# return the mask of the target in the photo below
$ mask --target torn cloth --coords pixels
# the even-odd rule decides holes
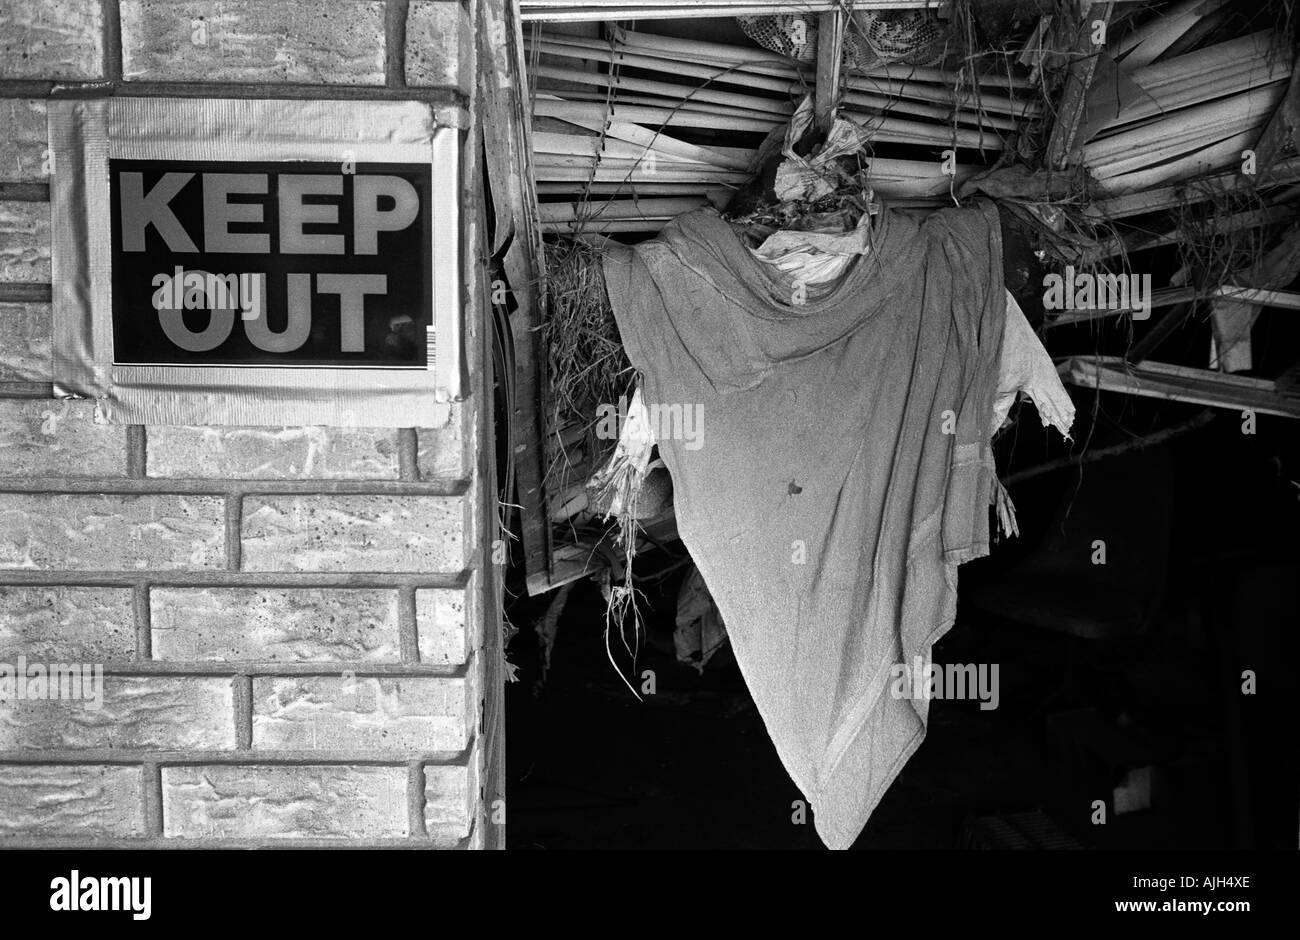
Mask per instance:
[[[1075,407],[1064,387],[1054,364],[1012,294],[1006,291],[1006,317],[991,432],[1001,428],[1017,398],[1022,394],[1033,402],[1043,427],[1052,426],[1068,441],[1075,414]]]
[[[647,404],[697,408],[700,434],[691,449],[679,436],[659,433],[659,450],[673,477],[679,531],[718,605],[747,683],[784,766],[811,803],[819,836],[834,849],[851,845],[894,777],[924,738],[928,700],[891,695],[893,664],[930,660],[930,646],[951,626],[956,612],[956,565],[987,553],[992,466],[988,440],[1006,310],[998,213],[986,205],[935,212],[921,224],[888,210],[873,219],[871,247],[826,294],[797,305],[781,272],[755,258],[715,211],[701,210],[678,217],[653,241],[607,253],[603,265],[609,297],[631,363],[642,373]]]

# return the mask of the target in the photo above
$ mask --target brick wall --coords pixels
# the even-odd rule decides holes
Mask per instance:
[[[104,667],[102,708],[73,701],[0,701],[0,845],[346,845],[468,847],[501,845],[502,826],[489,821],[500,787],[498,583],[488,552],[495,524],[491,421],[480,307],[478,150],[473,131],[473,9],[450,0],[0,0],[0,662],[95,663]],[[52,400],[50,238],[45,101],[56,86],[106,83],[114,94],[418,99],[465,127],[463,162],[465,329],[470,392],[467,400],[406,429],[145,427],[95,424],[90,402]]]

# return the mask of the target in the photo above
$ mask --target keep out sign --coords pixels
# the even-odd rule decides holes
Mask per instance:
[[[466,388],[469,361],[462,340],[467,298],[478,294],[463,289],[460,152],[466,145],[462,109],[406,100],[206,99],[107,96],[52,98],[47,109],[54,168],[51,192],[55,396],[94,399],[96,420],[132,424],[259,425],[441,426]]]
[[[425,367],[432,304],[431,239],[431,173],[428,164],[340,162],[227,162],[113,159],[109,160],[113,359],[117,364],[178,364]]]

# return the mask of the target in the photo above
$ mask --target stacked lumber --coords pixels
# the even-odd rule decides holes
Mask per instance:
[[[545,232],[654,232],[680,211],[706,205],[724,206],[732,193],[753,177],[760,142],[783,127],[816,80],[811,66],[760,48],[669,37],[611,26],[609,39],[592,39],[535,27],[526,38],[535,125],[534,166]],[[937,204],[954,186],[997,158],[1009,136],[1044,115],[1028,79],[1008,68],[973,86],[954,70],[884,65],[840,76],[840,115],[861,126],[873,144],[925,148],[918,156],[876,157],[867,161],[874,190],[901,205]],[[719,132],[752,146],[694,145],[685,139]],[[950,149],[962,152],[959,163],[944,170],[941,154]]]
[[[1093,103],[1084,132],[1083,163],[1108,196],[1130,193],[1229,167],[1240,159],[1242,151],[1253,146],[1284,96],[1293,67],[1290,52],[1270,53],[1275,39],[1271,29],[1192,51],[1168,60],[1130,66],[1130,56],[1117,60],[1117,68],[1091,96]]]
[[[1258,29],[1258,21],[1241,36],[1225,0],[1181,0],[1144,17],[1103,52],[1078,129],[1078,161],[1095,183],[1093,200],[1084,210],[1084,217],[1098,224],[1095,240],[1080,262],[1137,270],[1148,263],[1142,252],[1178,244],[1185,259],[1198,257],[1197,250],[1213,253],[1233,244],[1270,244],[1284,227],[1295,220],[1300,199],[1300,157],[1279,155],[1279,146],[1264,155],[1262,141],[1297,94],[1293,52],[1272,28]],[[1185,263],[1169,290],[1157,291],[1173,304],[1214,303],[1215,285],[1202,285],[1197,292],[1174,289],[1196,274]],[[1280,305],[1277,292],[1259,291],[1241,298],[1243,305]],[[1097,311],[1089,315],[1062,313],[1052,326],[1115,315],[1116,311]]]

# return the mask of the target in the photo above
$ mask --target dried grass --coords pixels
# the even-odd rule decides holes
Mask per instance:
[[[543,339],[547,354],[547,393],[548,427],[557,430],[576,423],[585,430],[585,453],[594,455],[596,466],[611,452],[615,442],[594,437],[597,408],[602,404],[617,404],[621,395],[629,397],[636,375],[626,356],[607,295],[601,268],[600,251],[581,241],[562,240],[546,244],[548,315],[543,327]]]

